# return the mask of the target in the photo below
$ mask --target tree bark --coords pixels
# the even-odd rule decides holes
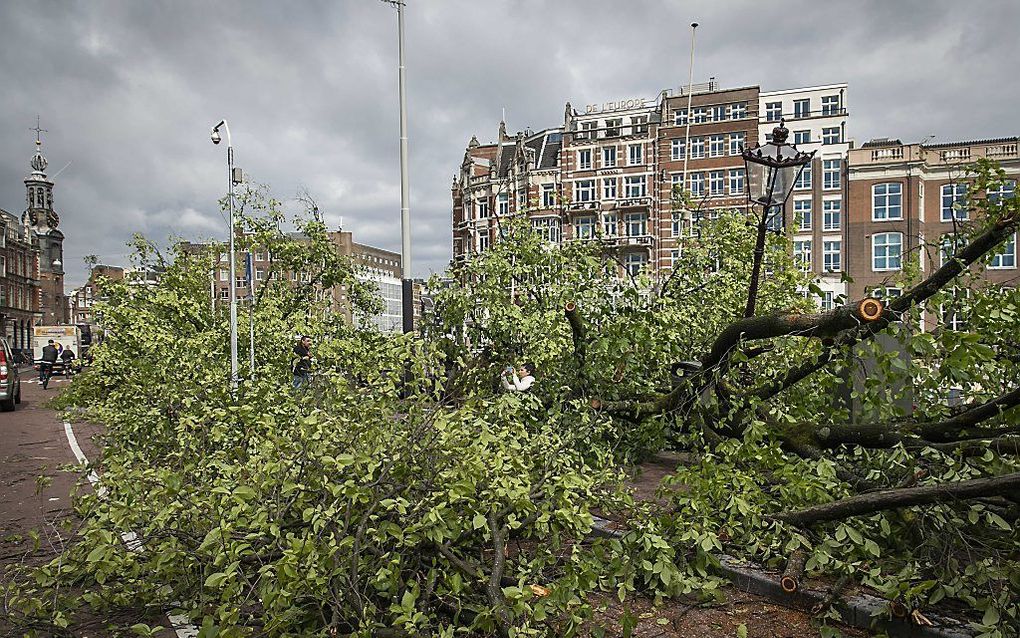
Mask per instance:
[[[888,325],[895,317],[930,298],[963,272],[972,264],[1008,239],[1020,223],[1020,218],[1015,214],[998,220],[961,250],[950,260],[929,277],[899,297],[891,301],[887,310],[880,319],[857,328],[827,347],[818,358],[791,369],[779,380],[751,393],[753,397],[763,400],[770,399],[828,365],[839,348],[849,346],[872,338]]]
[[[986,478],[900,489],[883,490],[859,495],[825,504],[794,511],[777,514],[774,518],[798,526],[802,526],[885,510],[918,505],[922,505],[989,496],[1016,494],[1020,489],[1020,472],[990,478]]]

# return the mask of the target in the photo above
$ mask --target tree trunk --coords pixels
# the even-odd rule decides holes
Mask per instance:
[[[855,496],[825,504],[776,515],[776,519],[800,526],[896,508],[989,496],[1007,495],[1020,493],[1020,472],[992,478],[986,478],[901,489],[884,490]]]

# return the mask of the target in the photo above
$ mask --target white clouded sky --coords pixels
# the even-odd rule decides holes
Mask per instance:
[[[204,240],[222,233],[224,223],[216,205],[225,184],[225,149],[209,143],[209,127],[224,116],[231,122],[237,163],[297,212],[296,194],[306,188],[333,225],[342,220],[358,241],[400,250],[395,9],[377,0],[161,2],[108,1],[0,3],[0,207],[21,214],[37,112],[45,129],[44,148],[52,174],[71,162],[56,180],[55,200],[64,233],[69,288],[85,279],[82,255],[96,253],[104,263],[124,264],[130,234],[140,231],[159,241],[172,235]],[[969,2],[926,0],[815,2],[596,0],[407,0],[407,51],[414,269],[417,276],[444,269],[450,256],[450,184],[471,134],[491,142],[505,107],[509,131],[558,125],[566,100],[578,105],[633,96],[649,96],[686,82],[690,21],[699,21],[695,81],[715,76],[724,87],[759,84],[766,90],[848,81],[849,133],[858,143],[883,135],[914,142],[934,134],[939,141],[1018,135],[1014,109],[1020,95],[1016,77],[1020,3],[992,0]]]

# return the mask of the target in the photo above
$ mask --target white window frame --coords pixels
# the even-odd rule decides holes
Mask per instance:
[[[872,271],[877,272],[883,272],[898,271],[902,269],[903,247],[903,232],[895,232],[876,233],[871,236],[871,261]],[[892,256],[888,249],[894,246],[898,247],[895,257],[899,264],[895,266],[889,266]],[[885,248],[885,254],[883,257],[885,261],[885,266],[879,268],[878,263],[879,256],[876,251],[880,248]],[[891,242],[886,240],[893,237],[898,238],[898,242]],[[878,241],[880,238],[884,240],[880,245]]]
[[[647,181],[646,176],[642,175],[638,176],[625,176],[624,192],[626,198],[635,198],[647,196]]]
[[[812,190],[812,164],[807,164],[800,173],[796,179],[794,186],[794,190]]]
[[[715,170],[709,171],[708,178],[708,191],[711,196],[721,196],[725,195],[726,177],[726,172],[723,170]]]
[[[737,168],[728,170],[728,185],[730,196],[738,196],[744,194],[745,190],[745,169],[741,168]]]
[[[574,202],[591,202],[597,200],[597,195],[595,191],[595,179],[587,179],[574,182]]]
[[[542,184],[542,202],[543,208],[552,208],[556,206],[556,195],[555,184]]]
[[[509,215],[510,208],[509,199],[508,193],[503,192],[497,195],[497,210],[499,216],[504,216]]]
[[[840,127],[826,127],[822,129],[822,145],[830,145],[839,144],[841,139],[841,134]]]
[[[489,216],[489,209],[488,205],[489,203],[487,197],[485,197],[477,200],[477,205],[478,219],[487,219]]]
[[[640,237],[648,234],[648,214],[645,212],[631,212],[624,215],[624,225],[627,237]]]
[[[802,271],[807,272],[812,269],[812,239],[803,239],[801,240],[794,240],[793,245],[793,258]]]
[[[842,160],[838,158],[822,159],[822,172],[823,176],[822,185],[823,190],[840,190],[841,184]]]
[[[821,102],[822,116],[833,116],[839,114],[839,95],[829,95],[821,97]]]
[[[618,237],[619,219],[617,212],[606,212],[602,214],[600,221],[601,231],[602,237]]]
[[[593,216],[581,216],[576,218],[575,225],[575,238],[585,240],[595,238],[596,218]]]
[[[603,168],[615,168],[617,165],[617,146],[607,146],[602,148],[602,164]]]
[[[872,221],[890,221],[903,219],[903,184],[900,182],[885,182],[872,185],[871,209],[872,207]],[[898,215],[894,217],[890,215],[890,211],[893,207],[890,203],[890,197],[898,197],[899,202],[895,207],[898,211]],[[883,197],[885,202],[883,206],[878,205],[877,197]],[[889,192],[890,187],[896,187],[897,192],[893,193]],[[878,190],[882,189],[886,192],[880,193]],[[878,211],[882,211],[881,216]]]
[[[644,162],[644,144],[628,144],[628,166],[633,166],[642,165]]]
[[[726,140],[725,135],[719,134],[709,136],[708,157],[721,157],[725,156],[727,148],[726,147]]]
[[[534,217],[530,220],[533,231],[537,233],[544,241],[557,245],[561,243],[561,229],[559,217],[551,216]]]
[[[602,191],[603,199],[607,199],[614,200],[618,198],[618,194],[619,182],[617,177],[604,177],[602,180]]]
[[[728,153],[732,156],[737,156],[741,154],[743,148],[746,143],[746,132],[734,132],[729,134],[728,145]]]
[[[793,100],[793,119],[799,119],[811,117],[811,102],[810,98],[801,98]],[[806,109],[801,107],[805,107],[806,104]]]
[[[777,122],[782,119],[783,111],[783,107],[782,102],[770,102],[765,104],[765,114],[767,122]]]
[[[957,182],[942,185],[940,189],[940,221],[945,222],[960,221],[967,221],[969,218],[969,212],[966,206],[957,208],[957,203],[965,203],[968,189],[967,184]],[[947,207],[947,198],[950,204]]]
[[[841,239],[835,238],[823,238],[823,272],[840,272],[842,269],[842,262],[841,257],[842,243]]]
[[[683,160],[686,150],[686,138],[673,138],[670,144],[671,160]]]
[[[702,137],[692,137],[690,141],[688,150],[690,159],[701,159],[705,158],[706,148],[705,139]]]
[[[648,257],[646,253],[642,252],[629,252],[624,257],[624,270],[631,276],[638,276],[641,272],[648,264]]]
[[[801,198],[799,199],[794,199],[793,210],[798,226],[799,230],[804,231],[812,230],[813,226],[813,211],[812,200],[809,198]],[[805,212],[807,223],[804,223],[805,219]]]
[[[794,131],[794,145],[811,144],[811,129],[801,130]]]
[[[592,155],[593,157],[592,149],[581,149],[577,151],[578,165],[578,170],[589,170],[593,168],[593,164]]]
[[[688,182],[689,182],[688,189],[691,194],[699,197],[704,195],[706,185],[704,173],[700,171],[693,171],[695,172],[690,172]],[[698,183],[698,188],[695,188],[695,183]]]
[[[842,219],[842,200],[823,200],[823,208],[822,231],[835,231],[841,229]],[[832,223],[833,212],[835,215],[835,223]],[[830,207],[834,204],[835,208]]]
[[[996,252],[988,262],[988,268],[993,269],[1016,269],[1017,235],[1015,231],[1012,236],[1001,248],[999,252]]]

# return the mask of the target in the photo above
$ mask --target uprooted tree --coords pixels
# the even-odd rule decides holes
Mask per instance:
[[[976,165],[969,223],[942,267],[933,272],[902,271],[896,298],[852,300],[828,312],[817,312],[808,278],[790,258],[787,239],[770,236],[756,317],[744,318],[752,237],[736,212],[701,226],[664,280],[619,275],[620,266],[598,240],[551,249],[520,219],[500,218],[496,245],[458,268],[456,282],[444,287],[420,337],[382,335],[365,320],[379,308],[351,264],[336,255],[320,223],[302,223],[303,239],[279,233],[277,204],[255,192],[245,195],[247,242],[273,254],[274,267],[259,287],[255,308],[257,370],[232,397],[226,381],[226,316],[208,305],[209,273],[219,252],[162,256],[141,243],[140,259],[161,261],[166,273],[157,287],[110,284],[101,312],[108,337],[64,401],[108,429],[98,471],[102,488],[79,498],[77,542],[58,559],[7,588],[5,609],[27,627],[52,632],[79,620],[81,608],[184,613],[206,635],[453,635],[463,630],[504,635],[569,635],[599,622],[596,594],[718,597],[720,581],[709,574],[723,552],[786,568],[791,587],[803,572],[866,585],[890,600],[890,608],[922,611],[952,598],[989,637],[1015,634],[1020,613],[1018,410],[1020,399],[1020,300],[1016,290],[983,284],[976,271],[1014,236],[1020,219],[1017,200],[980,196],[1005,178],[993,165]],[[635,502],[623,489],[626,467],[666,447],[687,452],[656,503]],[[287,363],[292,339],[299,332],[314,336],[317,376],[308,390],[292,393]],[[524,360],[536,362],[538,383],[527,395],[501,394],[495,381],[501,369]],[[620,520],[625,532],[612,540],[591,536],[593,511]],[[967,330],[927,329],[926,321],[949,311],[968,318]],[[334,310],[337,299],[352,309],[353,323]],[[950,406],[950,389],[964,400]]]

